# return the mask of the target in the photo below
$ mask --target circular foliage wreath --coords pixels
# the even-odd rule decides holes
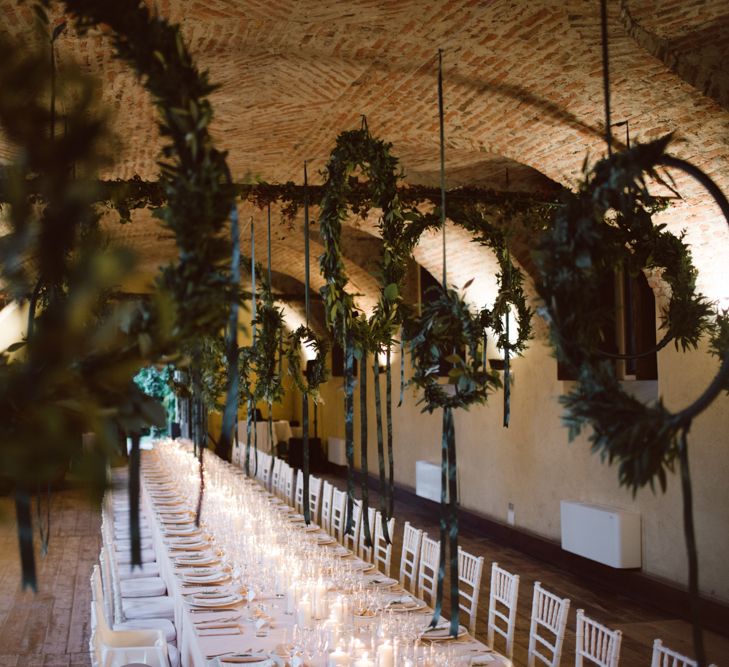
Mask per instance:
[[[471,405],[485,402],[490,390],[500,387],[501,383],[497,374],[489,372],[483,365],[479,347],[483,341],[483,326],[481,314],[472,312],[468,305],[456,290],[432,287],[429,291],[430,297],[424,304],[421,315],[411,321],[408,337],[414,371],[411,383],[423,390],[423,398],[418,402],[426,404],[422,411],[432,412],[438,408],[467,408]],[[449,385],[439,384],[439,373],[442,364],[450,364]]]
[[[297,388],[301,393],[312,397],[315,402],[319,402],[319,386],[328,379],[326,360],[328,345],[324,339],[319,338],[313,330],[305,325],[301,325],[294,331],[290,333],[286,350],[288,370]],[[315,357],[307,366],[304,375],[301,370],[301,349],[302,345],[310,349],[315,353]]]
[[[561,399],[568,411],[565,419],[573,439],[587,423],[594,429],[590,437],[593,448],[609,461],[618,460],[620,483],[635,490],[657,479],[663,489],[678,452],[676,437],[694,411],[671,414],[660,401],[647,406],[621,389],[613,361],[602,352],[602,328],[611,316],[599,297],[601,280],[620,266],[634,274],[645,268],[661,268],[673,295],[663,315],[666,334],[655,350],[673,339],[677,348],[695,347],[704,333],[712,334],[712,349],[722,357],[727,355],[724,317],[715,318],[709,301],[695,290],[696,274],[687,245],[681,239],[652,224],[652,215],[661,205],[648,191],[645,178],[660,178],[655,169],[662,165],[685,166],[664,153],[671,136],[614,155],[596,164],[576,194],[570,195],[555,217],[554,226],[542,235],[538,258],[541,277],[538,287],[558,358],[575,370],[579,379],[575,389]]]
[[[455,223],[473,233],[477,242],[493,251],[499,264],[499,272],[496,276],[498,288],[497,296],[492,308],[482,310],[482,321],[484,328],[491,328],[497,336],[497,345],[500,349],[519,354],[525,350],[533,332],[531,323],[533,311],[528,305],[523,289],[523,274],[513,263],[508,247],[507,233],[504,227],[492,223],[487,219],[483,209],[475,205],[450,207],[449,216]],[[513,306],[516,312],[517,335],[516,340],[512,342],[505,328],[505,321]]]
[[[230,306],[237,287],[231,283],[228,266],[229,246],[221,235],[234,201],[225,154],[214,147],[209,131],[213,113],[208,97],[214,89],[206,74],[198,71],[186,46],[178,27],[153,14],[144,2],[129,0],[106,2],[102,0],[62,0],[82,30],[95,26],[109,27],[117,56],[131,65],[141,78],[161,116],[159,126],[161,134],[168,142],[163,146],[160,179],[166,204],[154,212],[174,234],[179,251],[178,264],[165,267],[159,286],[174,293],[177,306],[178,339],[183,343],[196,341],[202,330],[215,337],[225,326]]]
[[[256,377],[254,394],[256,400],[264,400],[270,404],[280,402],[285,394],[280,364],[284,341],[284,318],[282,309],[275,305],[270,286],[264,281],[258,302],[256,316],[252,324],[256,329],[256,340],[253,346],[253,365]]]
[[[320,267],[326,283],[320,290],[328,323],[338,341],[345,341],[345,332],[353,333],[353,322],[357,312],[353,296],[344,290],[348,282],[341,247],[341,229],[348,212],[348,199],[352,186],[348,178],[359,167],[367,177],[372,203],[383,211],[379,224],[383,244],[383,253],[380,270],[381,287],[379,301],[371,323],[372,330],[377,333],[379,344],[387,344],[390,340],[393,330],[402,320],[401,284],[407,270],[407,262],[420,236],[433,222],[425,219],[414,209],[404,209],[397,192],[397,184],[401,176],[397,159],[389,152],[392,145],[371,136],[365,126],[363,129],[343,132],[339,135],[326,167],[327,180],[325,184],[319,219],[320,231],[325,251],[320,258]],[[355,347],[370,347],[366,341],[355,339]]]

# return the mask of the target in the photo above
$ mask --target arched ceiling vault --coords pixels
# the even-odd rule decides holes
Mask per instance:
[[[160,14],[179,22],[198,63],[220,87],[213,96],[216,118],[213,129],[221,147],[229,151],[229,161],[236,180],[259,177],[269,181],[301,181],[303,160],[311,160],[310,177],[315,183],[339,132],[359,126],[361,114],[366,114],[371,132],[391,142],[411,182],[433,182],[437,175],[438,149],[435,49],[444,49],[447,158],[451,181],[536,192],[554,182],[571,187],[579,177],[586,153],[594,160],[604,153],[599,4],[575,0],[555,3],[550,0],[399,0],[319,1],[209,0],[205,3],[163,0],[157,3]],[[629,120],[632,137],[645,141],[675,131],[675,152],[708,172],[729,192],[729,112],[653,54],[627,27],[621,9],[628,8],[652,33],[671,36],[677,29],[675,2],[651,0],[651,4],[667,10],[651,14],[650,26],[631,0],[609,0],[608,7],[614,121]],[[93,33],[80,38],[70,33],[59,39],[60,67],[74,59],[101,78],[103,101],[113,110],[115,133],[122,138],[118,161],[104,176],[156,178],[159,144],[155,115],[146,93],[122,64],[114,60],[107,38]],[[686,228],[700,272],[698,286],[712,298],[729,300],[728,262],[729,230],[710,200],[692,183],[679,175],[676,182],[685,199],[661,216],[674,232]],[[453,282],[460,284],[483,269],[485,252],[456,231],[449,235]],[[274,269],[303,280],[301,236],[274,242]],[[27,40],[32,10],[14,0],[0,0],[3,30]],[[347,250],[355,289],[372,300],[377,286],[356,249],[363,236]],[[139,233],[136,221],[121,234],[138,243],[146,265],[157,263],[165,243]],[[716,44],[725,44],[729,10],[725,3],[714,3],[710,21],[717,30]],[[436,240],[425,239],[416,254],[437,275]],[[701,50],[688,33],[680,35],[682,53]],[[0,140],[0,160],[13,155],[13,149]],[[685,6],[692,17],[704,3],[694,0]],[[311,283],[320,279],[314,262]]]

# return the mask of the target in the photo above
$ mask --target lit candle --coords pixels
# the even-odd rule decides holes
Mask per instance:
[[[297,596],[297,586],[296,582],[292,582],[287,591],[286,610],[286,614],[293,614],[296,608]]]
[[[300,627],[307,628],[311,627],[312,615],[312,606],[308,594],[305,594],[298,603],[297,622]]]
[[[337,646],[336,650],[329,655],[328,663],[328,667],[344,667],[348,666],[350,662],[350,658],[349,654],[344,651],[340,646]]]
[[[387,639],[385,643],[379,646],[377,652],[377,667],[394,667],[394,652],[392,644]]]
[[[374,667],[373,661],[369,659],[368,651],[364,651],[361,658],[355,663],[355,667]]]
[[[319,578],[315,590],[315,617],[318,619],[324,618],[327,613],[327,591],[326,586],[321,578]]]
[[[331,608],[331,618],[335,620],[338,623],[342,623],[344,616],[344,611],[342,601],[342,596],[340,595],[332,605]]]

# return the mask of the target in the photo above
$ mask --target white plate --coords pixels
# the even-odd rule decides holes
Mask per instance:
[[[230,575],[224,572],[217,572],[207,575],[198,575],[186,574],[182,576],[183,583],[190,585],[198,585],[222,583],[227,581],[230,579]]]
[[[221,594],[214,595],[194,594],[187,597],[186,602],[191,605],[196,607],[215,608],[222,608],[236,605],[244,601],[244,597],[237,593]]]
[[[440,623],[436,628],[431,628],[424,630],[421,634],[421,638],[424,639],[436,641],[440,641],[454,639],[449,633],[450,631],[450,623]],[[461,637],[467,634],[467,629],[463,626],[459,624],[458,637]]]
[[[387,610],[395,612],[409,612],[422,610],[427,606],[425,601],[409,596],[402,596],[410,599],[406,602],[402,601],[402,599],[396,599],[390,602],[386,606]]]
[[[372,586],[380,588],[388,588],[393,586],[398,583],[396,579],[390,578],[380,574],[373,575],[365,576],[365,585]]]
[[[271,667],[275,664],[274,660],[263,654],[239,654],[240,658],[236,656],[220,656],[215,659],[214,667],[227,667],[238,664],[245,664],[257,667]]]
[[[216,565],[219,563],[218,559],[211,554],[198,554],[190,554],[186,555],[180,555],[174,559],[177,566],[192,566],[194,567],[206,565]]]
[[[317,543],[322,546],[333,544],[336,542],[335,538],[326,534],[322,534],[317,536]]]

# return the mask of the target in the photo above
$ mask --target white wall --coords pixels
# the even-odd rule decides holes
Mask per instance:
[[[618,485],[617,469],[601,462],[599,456],[592,453],[586,436],[568,444],[567,431],[561,424],[558,398],[567,384],[557,380],[556,363],[542,334],[540,340],[533,341],[523,357],[513,360],[514,378],[511,427],[502,428],[502,392],[494,394],[488,405],[457,412],[455,419],[462,506],[505,523],[508,503],[514,503],[516,527],[558,541],[560,536],[559,501],[568,498],[640,511],[643,522],[643,572],[677,583],[686,582],[686,561],[683,532],[680,480],[677,474],[670,477],[666,495],[645,488],[636,495]],[[700,564],[701,591],[729,603],[729,443],[729,405],[724,394],[694,424],[689,437]],[[413,390],[408,390],[402,408],[394,407],[395,474],[397,483],[413,488],[415,484],[415,461],[419,459],[440,460],[441,414],[422,414]],[[687,354],[676,352],[672,345],[659,353],[659,390],[669,408],[679,409],[700,393],[718,367],[718,361],[703,350]],[[321,435],[344,435],[342,378],[333,378],[322,391],[326,403],[320,423]],[[377,454],[372,383],[369,379],[369,471],[377,473]],[[396,403],[399,386],[399,355],[394,358],[393,387]],[[359,420],[355,418],[355,439],[359,438]],[[355,393],[356,414],[359,403]]]

